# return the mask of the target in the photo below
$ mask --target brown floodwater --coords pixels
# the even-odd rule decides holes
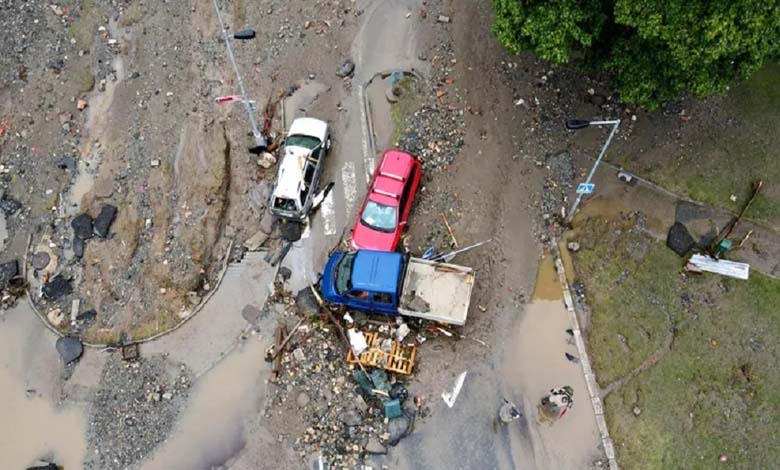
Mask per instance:
[[[0,455],[3,469],[24,469],[38,459],[44,459],[57,463],[64,470],[82,469],[86,450],[86,421],[84,409],[74,406],[60,406],[55,397],[59,397],[61,384],[59,378],[63,367],[55,349],[55,336],[44,328],[23,299],[18,307],[0,314]]]
[[[562,291],[558,275],[555,269],[553,259],[551,255],[545,254],[540,260],[535,286],[532,298],[532,300],[555,300],[562,299]]]
[[[172,435],[156,454],[142,467],[146,470],[163,470],[178,469],[199,470],[222,466],[242,450],[246,444],[245,428],[249,417],[257,415],[266,387],[264,380],[268,374],[268,366],[264,359],[264,351],[267,341],[251,335],[242,345],[198,380],[190,402],[173,431]]]
[[[512,342],[508,340],[503,361],[503,367],[512,389],[524,399],[526,416],[531,428],[536,430],[531,434],[538,468],[573,469],[590,468],[590,464],[597,455],[600,439],[592,406],[589,399],[581,367],[565,358],[565,352],[578,356],[576,347],[567,340],[571,337],[564,331],[571,326],[568,313],[561,300],[537,300],[527,306],[526,313],[516,326],[512,336]],[[569,384],[574,390],[574,406],[565,416],[555,421],[551,421],[542,417],[536,407],[552,387],[558,387]]]

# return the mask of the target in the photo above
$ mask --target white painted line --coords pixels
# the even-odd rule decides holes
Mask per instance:
[[[354,162],[346,162],[342,170],[342,182],[344,186],[344,190],[345,206],[348,213],[353,211],[357,192],[355,166]]]
[[[361,134],[362,147],[364,159],[369,157],[369,153],[368,136],[369,132],[367,120],[365,101],[365,93],[364,86],[362,85],[358,87],[358,105],[360,112]]]
[[[330,192],[322,203],[320,208],[324,234],[326,236],[331,236],[336,234],[335,221],[334,200],[333,191]]]
[[[465,371],[459,375],[456,381],[452,393],[442,392],[442,398],[449,408],[453,407],[458,396],[461,390],[467,374],[467,371]]]

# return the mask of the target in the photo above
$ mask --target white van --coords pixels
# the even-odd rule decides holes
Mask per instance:
[[[318,119],[305,117],[295,119],[292,123],[285,141],[281,163],[279,167],[275,185],[271,195],[269,205],[271,213],[282,218],[298,221],[304,221],[312,205],[312,200],[316,192],[325,156],[330,147],[330,142],[328,124]]]

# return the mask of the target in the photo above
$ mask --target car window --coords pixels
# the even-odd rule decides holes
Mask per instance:
[[[369,295],[367,291],[359,290],[351,290],[347,295],[352,298],[359,299],[364,299],[362,300],[368,299]]]
[[[395,230],[397,222],[397,208],[392,206],[383,205],[374,201],[368,201],[363,211],[361,218],[361,222],[365,225],[371,228],[379,231],[391,233]]]
[[[292,199],[285,198],[281,198],[277,197],[274,201],[274,208],[285,211],[296,211],[297,209],[296,202]]]
[[[310,150],[321,147],[321,141],[314,137],[303,135],[292,135],[287,137],[285,144],[287,146],[296,146],[305,148]]]
[[[342,294],[351,288],[351,274],[352,268],[356,254],[354,253],[347,253],[341,259],[337,267],[337,275],[335,288],[338,293]]]
[[[408,200],[410,195],[411,190],[414,180],[417,169],[417,165],[413,165],[405,184],[401,200],[401,207],[405,209],[407,204],[412,202]]]
[[[374,302],[377,303],[388,304],[392,303],[392,296],[388,293],[375,293],[374,296]]]

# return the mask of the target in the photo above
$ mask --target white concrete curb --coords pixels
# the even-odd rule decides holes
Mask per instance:
[[[604,410],[595,376],[593,372],[580,327],[573,300],[568,284],[564,266],[558,254],[555,259],[555,266],[563,292],[564,302],[566,309],[569,314],[575,341],[590,399],[595,415],[605,454],[609,462],[609,470],[619,470],[613,441],[610,436],[604,414]],[[552,244],[557,247],[557,242]]]

